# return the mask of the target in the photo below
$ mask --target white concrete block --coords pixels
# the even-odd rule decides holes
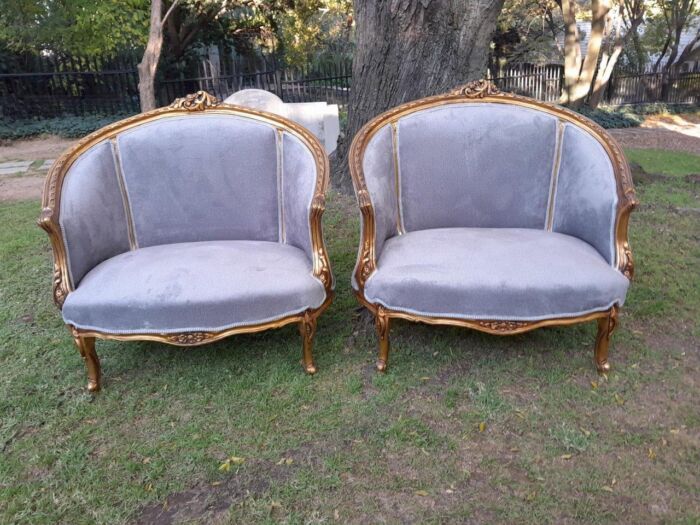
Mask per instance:
[[[241,105],[275,113],[300,124],[308,129],[320,140],[329,155],[337,148],[337,141],[340,133],[338,107],[337,105],[330,105],[325,102],[293,103],[284,103],[274,94],[263,90],[253,89],[245,89],[237,92],[224,100],[225,103]]]

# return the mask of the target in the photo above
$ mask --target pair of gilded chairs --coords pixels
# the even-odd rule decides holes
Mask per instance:
[[[310,131],[282,117],[248,108],[223,104],[201,91],[163,108],[112,124],[86,137],[57,161],[47,177],[40,225],[49,233],[54,253],[53,295],[88,367],[88,390],[100,389],[100,365],[95,350],[95,339],[152,340],[183,346],[201,345],[232,335],[298,323],[302,337],[304,370],[315,373],[312,346],[318,317],[332,303],[334,282],[320,224],[329,180],[327,155]],[[497,91],[489,82],[479,81],[448,94],[410,102],[373,119],[355,136],[350,153],[350,166],[362,218],[362,234],[352,285],[358,298],[375,316],[379,342],[378,370],[386,370],[391,318],[468,327],[495,334],[515,334],[543,326],[599,320],[594,357],[599,371],[608,370],[607,347],[634,268],[626,235],[629,214],[636,202],[629,169],[618,145],[598,126],[569,110]]]

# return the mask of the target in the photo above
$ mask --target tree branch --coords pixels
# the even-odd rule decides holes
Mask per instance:
[[[179,1],[180,0],[173,0],[172,4],[171,5],[166,12],[161,21],[161,25],[165,23],[171,13],[177,5]]]

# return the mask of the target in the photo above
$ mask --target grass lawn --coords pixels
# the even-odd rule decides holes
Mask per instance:
[[[300,339],[295,325],[257,335],[237,336],[209,346],[189,350],[152,343],[97,342],[104,373],[103,393],[87,395],[84,366],[50,298],[51,264],[48,238],[35,226],[39,202],[0,204],[0,523],[199,523],[464,523],[697,523],[700,519],[700,355],[700,245],[699,157],[634,150],[629,155],[651,173],[641,177],[637,187],[642,206],[632,215],[631,234],[637,273],[611,345],[612,374],[599,378],[592,363],[595,324],[546,329],[506,338],[453,328],[393,323],[391,369],[385,376],[374,372],[376,342],[372,321],[359,310],[348,285],[358,239],[358,221],[352,199],[332,194],[324,223],[338,288],[337,301],[320,321],[316,347],[319,374],[309,378],[299,368]]]
[[[700,174],[700,164],[697,156],[689,153],[673,151],[649,149],[627,149],[626,153],[629,160],[642,166],[646,172],[653,173],[660,173],[672,176],[680,176],[688,174]]]

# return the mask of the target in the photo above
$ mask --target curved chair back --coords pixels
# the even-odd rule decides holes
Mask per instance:
[[[58,160],[47,177],[40,225],[52,235],[56,256],[55,299],[61,305],[61,295],[74,288],[88,271],[104,260],[132,249],[169,243],[220,240],[253,240],[283,242],[299,247],[313,259],[312,238],[321,235],[309,223],[314,206],[323,208],[323,196],[328,183],[328,159],[318,140],[304,128],[282,117],[253,109],[221,104],[208,94],[201,92],[175,102],[169,107],[138,115],[103,128],[82,140]]]
[[[628,214],[635,202],[630,173],[619,146],[604,130],[590,120],[563,108],[514,95],[501,93],[488,81],[478,81],[448,94],[410,102],[386,112],[365,125],[356,136],[351,148],[350,162],[353,181],[365,215],[370,214],[374,231],[363,231],[365,253],[361,250],[356,280],[362,281],[362,272],[368,275],[385,240],[391,236],[417,230],[456,227],[530,228],[550,230],[575,236],[593,245],[610,264],[624,266]]]

